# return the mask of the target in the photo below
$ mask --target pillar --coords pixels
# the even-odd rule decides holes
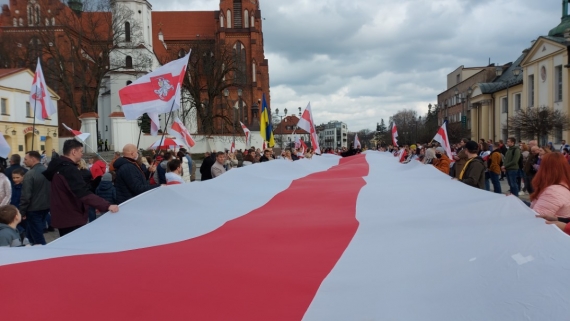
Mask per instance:
[[[109,115],[109,117],[111,120],[111,128],[112,138],[110,142],[110,151],[117,151],[121,152],[123,148],[126,144],[132,144],[137,145],[138,138],[139,134],[139,128],[137,120],[126,120],[123,112],[120,106],[117,106],[114,112]],[[140,146],[141,148],[145,148],[147,146]]]
[[[82,124],[80,131],[83,133],[89,133],[90,135],[85,141],[86,145],[88,145],[84,147],[84,152],[89,153],[97,152],[97,121],[99,117],[97,113],[94,112],[84,113],[79,116]]]
[[[491,121],[490,117],[489,116],[489,105],[488,101],[486,101],[481,104],[481,130],[480,135],[482,136],[477,138],[479,139],[483,138],[487,140],[491,138],[490,126],[489,125]]]

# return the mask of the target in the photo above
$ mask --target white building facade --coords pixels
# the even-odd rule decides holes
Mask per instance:
[[[341,148],[348,148],[348,129],[346,124],[342,122],[338,121],[331,121],[326,124],[320,126],[325,127],[318,133],[319,139],[319,143],[321,150],[328,148],[338,149]]]

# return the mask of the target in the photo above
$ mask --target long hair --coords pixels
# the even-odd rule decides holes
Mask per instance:
[[[530,200],[532,201],[536,200],[547,187],[559,184],[564,184],[568,187],[570,187],[570,165],[563,155],[558,152],[552,152],[544,155],[541,160],[540,168],[532,181],[532,185],[534,188],[534,192],[530,196]]]

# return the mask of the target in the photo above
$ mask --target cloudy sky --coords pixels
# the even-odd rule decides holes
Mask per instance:
[[[350,130],[373,129],[382,117],[386,120],[399,109],[411,108],[425,114],[429,103],[435,103],[437,94],[446,89],[446,75],[461,65],[470,67],[487,65],[489,61],[499,64],[514,61],[533,39],[545,34],[559,23],[561,15],[560,0],[354,0],[261,0],[266,56],[269,60],[272,107],[292,110],[311,102],[316,123],[338,120],[346,122]],[[154,10],[215,10],[219,8],[219,0],[150,0]],[[0,0],[3,4],[9,0]]]

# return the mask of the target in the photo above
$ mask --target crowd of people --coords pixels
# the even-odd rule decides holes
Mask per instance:
[[[395,157],[399,157],[401,163],[407,163],[417,161],[427,165],[433,166],[438,170],[454,179],[473,187],[501,194],[503,193],[500,182],[506,179],[509,189],[505,194],[517,197],[528,194],[530,202],[526,202],[537,214],[536,216],[545,219],[547,224],[555,224],[567,233],[570,234],[570,161],[569,147],[563,139],[559,148],[555,149],[552,142],[540,147],[535,139],[528,142],[517,142],[517,138],[509,137],[505,144],[502,140],[496,141],[482,139],[478,142],[467,139],[463,139],[458,143],[451,146],[449,151],[438,143],[408,145],[400,147],[380,144],[379,150],[393,153]]]

